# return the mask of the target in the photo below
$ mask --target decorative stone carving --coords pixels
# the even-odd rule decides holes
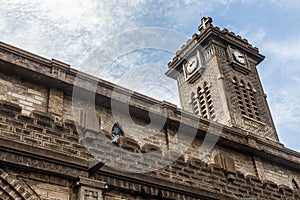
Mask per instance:
[[[104,182],[86,178],[80,177],[79,177],[76,182],[76,185],[79,187],[78,200],[103,200],[103,191],[108,188],[107,184]]]
[[[211,47],[207,49],[204,53],[205,62],[207,63],[214,55],[219,55],[217,56],[224,57],[225,59],[226,55],[225,50],[222,48],[218,46],[214,45],[211,46]]]

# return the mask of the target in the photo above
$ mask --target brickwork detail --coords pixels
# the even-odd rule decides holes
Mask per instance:
[[[49,148],[55,151],[59,151],[70,155],[70,151],[66,151],[66,147],[77,145],[75,149],[71,153],[72,156],[84,156],[88,154],[84,149],[78,145],[79,139],[75,132],[76,129],[72,121],[67,120],[62,124],[56,124],[53,117],[47,113],[33,111],[30,117],[25,116],[21,114],[21,107],[17,105],[2,100],[0,113],[1,121],[1,135],[5,138],[9,138],[44,148]],[[192,161],[190,164],[180,160],[175,162],[175,164],[156,172],[156,177],[186,184],[187,185],[191,184],[190,180],[197,180],[192,184],[198,184],[193,187],[208,187],[206,184],[215,179],[216,172],[221,170],[215,170],[208,172],[212,174],[200,173],[199,166],[203,166],[204,172],[208,169],[203,161]],[[132,152],[140,149],[139,144],[132,139],[123,137],[120,147]],[[248,195],[246,195],[236,192],[240,189],[232,189],[232,192],[236,191],[235,197],[247,197],[251,196],[251,189],[244,193]],[[145,152],[154,150],[160,147],[156,146],[143,146],[142,148]],[[245,175],[237,172],[236,180]],[[220,181],[228,181],[224,174],[221,177]],[[108,153],[111,151],[105,148],[104,153]],[[207,177],[203,183],[198,180],[203,180],[203,177]],[[196,168],[197,173],[190,170],[190,169]],[[36,135],[41,135],[37,138],[27,136],[33,136]],[[211,188],[211,191],[216,192],[214,188]],[[227,182],[223,187],[228,187]],[[197,163],[197,165],[195,166],[191,163]],[[103,148],[106,146],[101,143]],[[119,153],[113,152],[114,155]],[[218,191],[223,192],[220,188]],[[193,160],[195,158],[189,157]],[[256,180],[257,178],[251,177]],[[99,148],[95,149],[99,151]],[[78,153],[79,150],[82,153]],[[292,192],[291,195],[295,195]],[[234,154],[238,153],[229,153]]]
[[[33,84],[24,82],[17,78],[18,77],[5,76],[7,75],[0,74],[0,100],[5,100],[19,104],[22,108],[22,113],[26,115],[28,115],[34,110],[36,110],[47,111],[47,107],[48,91],[44,88],[42,86],[38,86]]]
[[[2,137],[9,138],[37,146],[41,146],[43,148],[48,148],[55,151],[59,151],[74,156],[86,156],[91,157],[84,148],[83,146],[78,145],[79,138],[74,131],[76,130],[75,127],[71,121],[67,121],[62,125],[56,125],[53,130],[48,128],[53,128],[54,119],[49,114],[40,112],[33,112],[31,117],[24,117],[20,112],[22,107],[6,102],[2,102],[2,108],[0,114],[2,119],[1,124],[2,125],[0,133],[1,133]],[[123,138],[120,147],[131,151],[135,151],[140,148],[138,144],[131,139],[123,140],[126,138]],[[238,164],[240,160],[244,166],[246,158],[237,158],[237,169],[240,168]],[[236,153],[228,153],[234,155],[239,155]],[[105,149],[104,153],[110,153]],[[106,147],[101,143],[103,148],[106,148]],[[159,148],[157,146],[151,149]],[[132,145],[136,143],[135,147]],[[194,145],[193,148],[197,150]],[[98,148],[94,150],[101,150]],[[125,142],[128,141],[132,140],[131,142]],[[71,150],[73,146],[74,150]],[[17,117],[18,121],[15,120]],[[246,172],[247,170],[243,171]],[[282,182],[285,183],[286,181]]]
[[[63,105],[64,95],[63,91],[54,88],[50,88],[49,97],[48,108],[48,112],[59,116],[62,116],[63,112]]]
[[[55,200],[69,200],[70,198],[70,188],[69,188],[65,186],[58,185],[51,183],[44,183],[40,181],[27,181],[31,184],[31,188],[35,191],[35,193],[39,195],[40,199]]]
[[[201,161],[196,159],[192,159],[188,162],[186,162],[181,158],[167,167],[152,173],[150,176],[174,183],[181,184],[196,190],[200,188],[213,193],[225,194],[234,199],[251,198],[261,200],[271,199],[274,200],[279,200],[283,197],[286,199],[300,199],[299,192],[292,191],[289,187],[283,186],[279,186],[272,182],[268,181],[262,181],[255,177],[250,175],[246,176],[240,173],[234,174],[234,180],[228,180],[223,170],[220,166],[213,164],[207,165]],[[127,183],[121,180],[103,175],[99,175],[98,179],[105,181],[109,184],[113,184],[132,193],[135,191],[141,195],[139,188],[144,187],[143,192],[150,197],[158,195],[158,189],[153,188],[134,183]],[[160,193],[162,198],[181,199],[194,199],[188,195],[181,195],[175,192],[163,191],[163,189]],[[196,199],[201,199],[201,197],[197,197]]]
[[[264,172],[266,181],[267,180],[269,180],[277,183],[281,183],[280,182],[289,187],[292,188],[292,181],[294,177],[296,180],[300,180],[300,174],[295,172],[294,170],[290,170],[286,168],[281,167],[276,165],[272,165],[271,163],[264,162],[262,163],[263,165],[265,170]]]
[[[5,138],[12,139],[15,141],[18,141],[22,143],[36,146],[53,151],[65,153],[65,154],[80,157],[84,157],[89,158],[90,156],[87,151],[81,143],[81,140],[77,134],[75,126],[73,121],[67,120],[63,123],[55,122],[54,117],[47,113],[39,111],[34,111],[28,116],[21,114],[21,107],[16,104],[13,104],[6,101],[1,101],[0,104],[1,108],[0,113],[1,120],[0,125],[0,135]]]

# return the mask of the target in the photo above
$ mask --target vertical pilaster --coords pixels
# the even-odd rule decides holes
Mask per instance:
[[[265,180],[265,176],[263,164],[260,157],[254,156],[253,155],[253,160],[254,164],[257,174],[258,178],[261,180]]]
[[[50,88],[49,94],[48,107],[48,112],[55,115],[60,116],[62,116],[63,112],[63,101],[64,95],[63,91],[59,90],[55,88]]]

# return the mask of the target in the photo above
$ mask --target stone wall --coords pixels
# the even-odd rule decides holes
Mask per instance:
[[[249,136],[243,129],[229,127],[201,118],[182,110],[167,102],[160,102],[139,94],[134,94],[130,103],[132,120],[120,111],[119,119],[114,118],[110,106],[111,91],[115,86],[98,79],[97,90],[95,96],[96,106],[83,99],[72,99],[72,86],[75,74],[71,69],[62,68],[63,73],[48,66],[43,71],[43,64],[32,64],[28,58],[24,67],[0,61],[1,67],[21,69],[28,74],[23,80],[22,73],[12,75],[6,71],[0,70],[0,165],[1,172],[0,181],[0,198],[5,199],[42,199],[48,200],[89,199],[228,199],[254,198],[259,199],[299,199],[299,189],[292,188],[292,179],[299,184],[300,178],[300,154],[275,143],[268,143],[255,136]],[[217,131],[218,137],[217,143],[211,152],[203,157],[201,147],[210,128]],[[155,123],[149,126],[149,107],[154,104],[159,104],[162,109],[152,112],[159,118],[167,120],[162,128]],[[111,129],[115,122],[121,123],[124,131],[117,146],[111,144]],[[154,166],[162,166],[154,171],[145,170],[144,173],[127,173],[137,170],[150,169]],[[96,81],[94,77],[81,74],[86,82]],[[183,123],[186,129],[181,136],[177,135],[179,128]],[[121,97],[126,94],[127,89],[119,89]],[[43,73],[44,79],[35,79]],[[190,133],[196,130],[195,137]],[[175,154],[179,159],[172,159]],[[45,73],[52,70],[51,75]],[[53,81],[57,85],[50,85]],[[185,117],[186,121],[179,121]],[[30,65],[30,70],[25,67]],[[38,66],[37,71],[33,66]],[[55,65],[55,69],[61,68]],[[192,126],[196,123],[197,127]]]
[[[209,192],[222,194],[228,197],[239,198],[275,199],[279,199],[283,196],[287,199],[295,199],[299,198],[292,188],[290,182],[292,176],[299,180],[299,173],[266,161],[263,162],[265,175],[265,180],[259,179],[255,172],[254,166],[250,156],[233,150],[217,146],[209,159],[204,162],[189,154],[192,150],[199,149],[201,142],[201,138],[198,143],[195,141],[191,148],[187,153],[165,167],[156,171],[145,174],[145,176],[154,177],[161,182],[162,180],[196,189],[204,188]],[[21,107],[17,105],[2,100],[0,114],[1,124],[0,133],[2,138],[12,139],[16,142],[22,143],[45,149],[49,151],[59,152],[72,157],[91,158],[91,156],[80,143],[80,138],[72,121],[68,120],[62,123],[55,122],[53,117],[47,113],[39,111],[33,111],[30,116],[26,116],[21,113]],[[60,185],[50,180],[50,176],[46,174],[33,173],[29,174],[22,172],[21,175],[25,177],[32,190],[36,192],[42,199],[70,199],[73,193],[74,182],[59,180]],[[136,188],[133,195],[129,195],[128,192],[133,190],[133,186],[127,185],[98,172],[97,179],[105,182],[109,185],[119,188],[123,188],[124,191],[117,189],[118,193],[113,190],[105,194],[110,198],[115,199],[128,196],[127,199],[140,199],[139,195],[155,199],[155,196],[159,195],[173,199],[178,199],[178,194],[166,193],[144,188],[142,195],[140,186]],[[137,141],[124,135],[120,140],[120,144],[119,148],[123,149],[125,153],[120,156],[118,148],[113,148],[110,144],[106,144],[105,139],[101,142],[102,146],[97,148],[98,155],[107,154],[118,155],[124,159],[130,159],[130,152],[142,152],[146,153],[160,148],[159,145],[150,144],[140,147]],[[214,163],[213,157],[220,152],[233,159],[236,169],[229,178],[227,170]],[[135,157],[125,163],[113,163],[129,169],[134,167],[136,162],[140,161],[142,157]],[[155,160],[144,162],[145,166],[153,162],[159,162],[161,157],[153,158]],[[91,131],[85,138],[90,137],[94,138],[96,132]],[[17,171],[10,170],[11,173],[21,173]],[[51,179],[55,180],[55,176],[52,175]],[[110,133],[106,131],[108,138]]]
[[[0,99],[8,101],[17,103],[23,108],[22,111],[23,114],[28,115],[32,112],[30,111],[36,110],[47,111],[47,106],[49,93],[47,88],[44,86],[39,85],[34,83],[27,82],[23,80],[19,77],[16,77],[9,75],[0,74]]]

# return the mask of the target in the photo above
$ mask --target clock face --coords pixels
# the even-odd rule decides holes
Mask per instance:
[[[236,50],[233,52],[234,59],[235,58],[239,63],[244,64],[246,63],[245,56],[240,52]]]
[[[194,56],[192,57],[190,57],[185,65],[186,71],[189,75],[190,74],[196,69],[198,63],[197,63],[198,61],[196,57]]]

